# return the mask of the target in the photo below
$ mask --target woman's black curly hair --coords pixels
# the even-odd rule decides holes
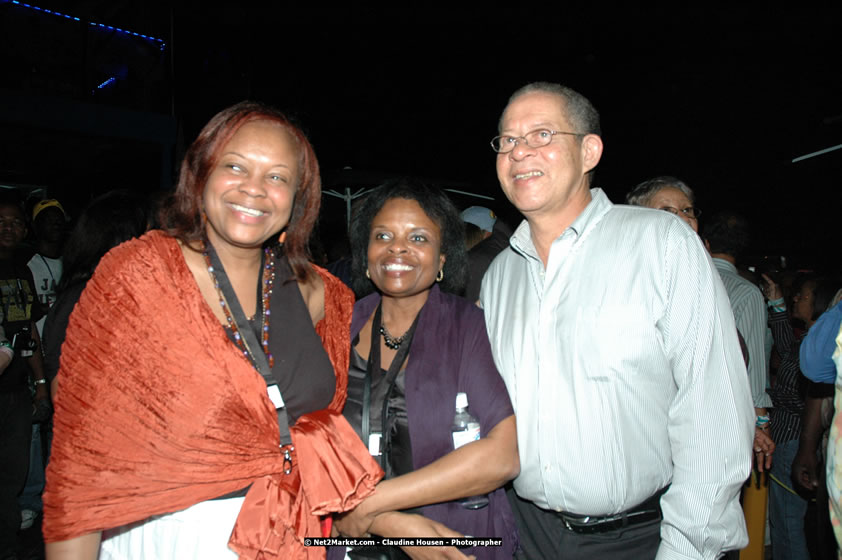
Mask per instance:
[[[358,205],[352,218],[349,235],[353,260],[352,265],[352,287],[359,298],[376,290],[373,283],[366,276],[368,247],[372,221],[388,200],[399,198],[416,201],[430,218],[441,230],[441,253],[447,257],[443,270],[444,277],[439,285],[443,291],[462,295],[466,283],[468,263],[464,239],[464,226],[457,209],[441,188],[429,185],[415,178],[407,177],[388,181],[368,194]]]

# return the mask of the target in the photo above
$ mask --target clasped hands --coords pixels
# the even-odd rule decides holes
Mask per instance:
[[[376,534],[393,538],[437,538],[458,538],[464,535],[422,515],[397,512],[376,513],[366,511],[365,501],[356,509],[334,517],[333,530],[335,536],[361,537]],[[447,546],[445,547],[401,547],[404,552],[414,560],[430,560],[437,559],[460,560],[474,559],[474,556],[467,556],[455,547]]]

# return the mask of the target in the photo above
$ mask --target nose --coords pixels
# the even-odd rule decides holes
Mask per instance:
[[[400,238],[395,238],[390,245],[388,249],[390,253],[398,254],[408,251],[405,242]]]
[[[251,197],[261,197],[266,196],[266,191],[261,178],[254,175],[249,175],[243,179],[239,186],[239,190]]]
[[[525,158],[534,154],[535,149],[529,146],[524,138],[520,138],[516,139],[516,144],[513,150],[509,152],[509,157],[516,161],[520,161]]]

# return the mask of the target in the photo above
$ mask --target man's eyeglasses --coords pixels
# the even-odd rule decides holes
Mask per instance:
[[[554,131],[546,129],[539,129],[529,132],[525,136],[517,137],[504,135],[493,138],[491,144],[494,151],[498,153],[508,153],[515,149],[520,141],[524,141],[527,146],[531,148],[539,148],[548,145],[551,141],[554,135],[561,134],[576,136],[585,136],[584,134],[560,131]]]
[[[695,207],[688,207],[680,209],[674,207],[666,206],[658,209],[669,212],[677,216],[684,216],[688,217],[692,219],[698,219],[702,213],[701,210]]]

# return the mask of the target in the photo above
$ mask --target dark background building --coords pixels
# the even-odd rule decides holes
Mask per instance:
[[[174,7],[158,2],[115,3],[102,0],[22,2],[0,0],[0,184],[44,189],[73,209],[103,191],[124,186],[146,193],[170,189],[183,151],[212,113],[246,97],[268,102],[296,116],[310,136],[320,159],[326,188],[356,190],[392,174],[414,174],[463,190],[495,197],[494,205],[511,223],[519,220],[498,187],[489,142],[509,93],[530,80],[560,81],[587,95],[601,112],[606,150],[594,181],[617,203],[636,183],[661,173],[680,176],[698,192],[700,206],[707,215],[726,206],[746,213],[756,228],[754,254],[787,254],[791,264],[815,265],[828,261],[839,235],[839,195],[842,149],[793,163],[797,157],[842,144],[842,81],[837,14],[745,5],[654,8],[531,4],[506,8],[402,5],[391,10],[354,3],[337,8],[311,3],[232,3],[183,2]],[[345,212],[341,199],[324,197],[325,223]],[[462,206],[477,202],[457,195]]]

